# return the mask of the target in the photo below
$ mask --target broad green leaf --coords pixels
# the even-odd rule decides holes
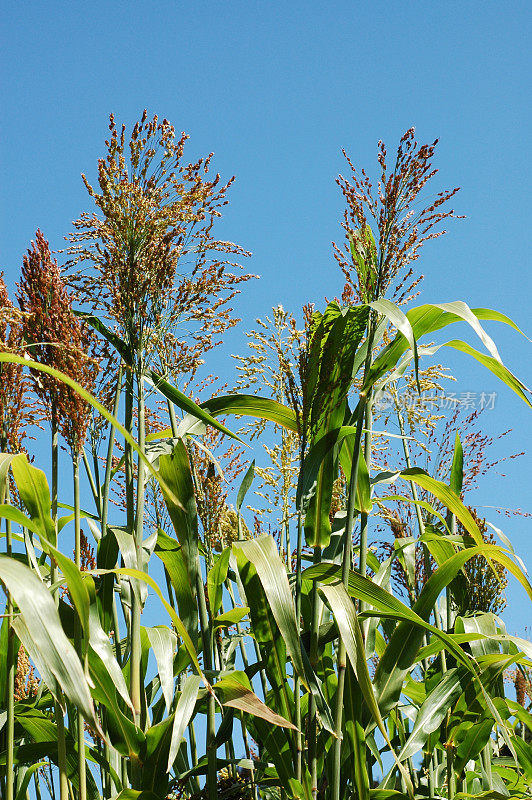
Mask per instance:
[[[49,366],[8,353],[0,353],[0,363],[13,363],[20,364],[30,369],[50,375],[71,388],[78,394],[102,416],[115,427],[114,428],[119,431],[126,441],[137,454],[149,472],[161,483],[162,479],[157,477],[156,472],[135,440],[119,421],[96,399],[79,384],[67,375]],[[172,498],[173,502],[179,505],[179,500],[173,496],[169,487],[162,486]]]
[[[159,528],[155,555],[162,561],[167,572],[174,590],[180,617],[196,647],[198,642],[198,626],[196,596],[196,589],[191,583],[184,560],[181,546],[176,539],[169,536]]]
[[[236,507],[237,513],[239,513],[243,503],[245,497],[252,484],[254,478],[255,470],[255,460],[253,460],[248,468],[240,485],[237,496]]]
[[[386,317],[397,330],[403,335],[414,355],[414,360],[416,381],[419,389],[418,366],[419,361],[416,340],[412,326],[407,316],[396,305],[386,298],[382,298],[368,304],[379,313]]]
[[[85,718],[95,729],[99,730],[89,689],[79,658],[74,648],[64,633],[52,596],[48,590],[28,567],[11,558],[0,556],[0,578],[7,587],[20,611],[30,639],[26,638],[24,645],[36,665],[45,664],[48,671],[52,673],[68,700],[79,709]],[[56,687],[50,686],[50,691],[54,691]]]
[[[145,631],[156,659],[158,672],[160,680],[162,693],[164,698],[167,711],[169,712],[171,707],[174,693],[174,678],[173,669],[174,655],[177,641],[174,633],[167,627],[161,625],[153,627],[146,627]]]
[[[376,724],[387,743],[389,748],[413,797],[413,789],[409,775],[399,761],[390,740],[377,703],[367,665],[364,640],[354,605],[341,580],[337,580],[330,583],[319,584],[319,588],[326,598],[330,606],[337,624],[340,635],[344,643],[349,660],[357,678],[361,693]]]
[[[225,548],[222,552],[216,559],[214,566],[209,571],[207,581],[208,596],[211,616],[215,617],[222,603],[223,590],[223,586],[226,579],[229,565],[229,559],[231,552],[231,548]]]
[[[308,688],[308,684],[302,659],[298,627],[296,620],[294,603],[285,567],[279,556],[274,540],[269,535],[232,545],[238,556],[239,550],[254,565],[269,603],[270,608],[285,643],[295,669],[304,685]]]
[[[415,339],[419,341],[422,336],[443,328],[450,324],[461,321],[465,321],[472,326],[492,355],[494,362],[498,356],[495,346],[479,324],[479,320],[490,320],[502,322],[522,333],[516,325],[507,317],[499,312],[488,309],[469,309],[466,304],[459,301],[452,303],[436,305],[424,305],[411,309],[406,315],[411,325]],[[371,387],[379,377],[395,366],[402,355],[409,347],[409,343],[403,334],[399,333],[397,337],[383,350],[374,362],[366,377],[364,389]]]
[[[461,493],[463,481],[463,450],[458,431],[455,438],[455,444],[453,458],[450,475],[450,487],[459,497]]]
[[[155,592],[169,614],[175,627],[177,633],[181,637],[192,662],[198,673],[206,682],[201,669],[194,646],[185,626],[172,607],[165,599],[157,583],[148,574],[134,569],[120,568],[116,568],[112,570],[94,570],[92,574],[112,574],[123,575],[134,578],[141,581],[145,581]]]
[[[411,758],[423,748],[430,734],[439,728],[452,704],[464,690],[466,684],[470,682],[470,675],[463,669],[464,668],[448,670],[437,685],[427,696],[418,710],[415,719],[413,728],[407,741],[398,756],[401,761]]]
[[[162,721],[150,727],[147,731],[144,745],[141,754],[142,768],[140,772],[141,784],[142,789],[154,792],[161,799],[167,797],[169,788],[168,764],[173,730],[173,714]]]
[[[233,549],[238,566],[238,575],[241,582],[243,598],[250,608],[250,613],[253,635],[259,647],[261,656],[265,665],[265,670],[276,701],[276,710],[284,717],[290,719],[293,712],[292,703],[292,696],[288,685],[286,663],[286,644],[284,639],[281,635],[255,565],[238,545],[234,544]]]
[[[129,789],[124,789],[112,799],[115,800],[162,800],[159,796],[153,792],[148,790],[136,790],[127,788]]]
[[[106,731],[113,745],[121,755],[131,758],[138,758],[144,738],[144,734],[123,712],[118,701],[116,688],[112,678],[97,653],[91,650],[89,654],[89,664],[90,676],[93,683],[92,693],[95,700],[106,708]]]
[[[499,361],[478,351],[466,343],[460,340],[452,340],[442,345],[463,352],[472,357],[479,362],[517,394],[526,404],[532,407],[528,394],[530,395],[530,390],[508,369]]]
[[[49,488],[44,472],[30,464],[25,454],[20,454],[11,460],[11,467],[18,491],[34,525],[38,526],[43,548],[48,542],[56,546],[56,534],[54,524],[51,517],[51,505]]]
[[[177,703],[173,721],[172,733],[167,766],[168,773],[172,768],[184,735],[185,730],[194,712],[200,684],[200,680],[199,676],[193,675],[189,675],[185,680]]]
[[[483,544],[483,538],[471,514],[454,492],[444,483],[427,474],[423,469],[413,467],[394,473],[379,473],[372,482],[375,485],[383,483],[393,483],[399,477],[414,482],[438,498],[459,520],[478,545]]]
[[[175,446],[171,455],[162,455],[159,460],[159,474],[170,488],[173,495],[179,498],[179,504],[175,504],[172,500],[172,496],[167,494],[163,486],[162,491],[172,523],[181,547],[191,586],[196,587],[199,573],[198,546],[198,531],[197,512],[194,489],[188,453],[184,442],[180,439]]]
[[[293,410],[271,399],[253,395],[239,394],[215,397],[201,404],[201,407],[214,416],[224,416],[228,414],[233,414],[237,416],[247,416],[271,421],[278,425],[296,433],[298,432],[296,416]]]
[[[213,620],[213,624],[215,628],[220,627],[229,627],[238,623],[246,616],[248,615],[250,610],[249,607],[237,607],[217,616]]]

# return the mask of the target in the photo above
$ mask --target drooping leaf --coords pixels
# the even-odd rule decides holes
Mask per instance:
[[[99,730],[89,689],[80,660],[74,648],[64,633],[55,604],[49,591],[34,574],[31,569],[14,559],[0,555],[0,578],[6,586],[19,609],[29,637],[25,637],[24,645],[37,666],[44,664],[46,668],[54,677],[69,701],[79,709],[85,718],[95,729]],[[49,686],[53,693],[56,686]]]
[[[174,655],[176,647],[176,636],[169,628],[160,625],[153,627],[146,627],[145,631],[155,656],[161,687],[167,710],[169,713],[171,706],[174,693],[174,678],[173,669]]]
[[[150,369],[150,376],[146,378],[161,394],[187,413],[191,414],[198,419],[232,438],[241,441],[239,437],[215,419],[206,409],[205,405],[200,406],[154,371]]]
[[[231,552],[231,548],[225,548],[217,558],[214,565],[209,571],[207,579],[207,585],[209,602],[211,615],[215,617],[222,603],[223,585],[226,579],[229,565],[229,559]]]
[[[174,503],[171,496],[162,488],[163,496],[178,539],[181,546],[184,560],[191,585],[196,587],[199,573],[198,548],[198,528],[196,503],[189,459],[186,447],[182,440],[179,440],[173,450],[171,455],[162,455],[159,460],[159,472],[166,485],[170,486],[173,495],[179,498],[179,504]]]
[[[221,702],[225,706],[237,709],[253,716],[260,717],[273,725],[298,730],[294,724],[268,708],[252,690],[248,677],[244,672],[236,671],[223,675],[213,688],[220,697]]]
[[[196,596],[196,588],[191,583],[190,577],[186,567],[181,546],[176,539],[169,536],[159,528],[155,555],[162,561],[170,579],[175,595],[180,617],[196,647],[198,642],[198,628]]]
[[[180,696],[175,709],[173,723],[171,741],[169,751],[167,768],[168,773],[172,768],[184,735],[185,730],[194,712],[200,684],[200,676],[190,675],[184,681]]]

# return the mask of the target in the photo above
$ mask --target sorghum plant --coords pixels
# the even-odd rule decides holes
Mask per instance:
[[[23,296],[34,304],[39,338],[27,336],[28,360],[4,346],[0,366],[31,367],[37,390],[61,405],[63,383],[110,423],[104,479],[84,461],[94,503],[73,514],[80,547],[72,561],[60,548],[71,514],[59,518],[53,470],[52,503],[45,475],[22,454],[1,454],[0,476],[10,470],[21,497],[21,509],[1,504],[0,516],[17,527],[16,553],[0,557],[0,577],[8,595],[8,612],[0,634],[0,647],[10,653],[11,677],[7,683],[0,659],[0,686],[5,686],[7,734],[0,770],[9,800],[22,800],[29,781],[54,797],[55,766],[59,766],[61,800],[195,800],[234,796],[267,800],[401,800],[527,797],[531,791],[530,709],[525,707],[532,648],[526,639],[508,635],[498,615],[496,588],[512,574],[532,599],[532,586],[504,534],[500,543],[485,533],[483,520],[464,504],[470,474],[481,480],[484,437],[446,436],[438,449],[438,416],[393,404],[374,431],[375,402],[387,392],[398,402],[402,382],[417,393],[438,388],[447,372],[439,365],[426,367],[423,360],[447,346],[472,356],[530,406],[530,391],[505,367],[482,323],[493,320],[517,327],[502,313],[457,302],[402,309],[385,294],[404,302],[419,278],[409,271],[422,243],[439,232],[451,191],[426,204],[421,195],[432,175],[433,145],[418,147],[410,130],[401,141],[395,166],[389,173],[384,146],[380,146],[381,182],[375,201],[368,177],[339,181],[347,202],[344,248],[335,251],[347,282],[342,301],[328,302],[323,310],[305,307],[302,330],[281,307],[252,334],[252,356],[240,360],[242,383],[238,391],[196,402],[190,396],[202,353],[216,343],[216,316],[237,286],[221,262],[210,272],[210,255],[230,252],[210,237],[224,191],[206,177],[205,161],[180,168],[184,139],[176,144],[170,125],[143,117],[128,143],[112,121],[107,157],[99,166],[98,215],[84,215],[76,224],[76,284],[89,323],[117,350],[121,364],[103,405],[82,383],[84,375],[52,360],[59,352],[42,309],[57,276],[40,236],[29,254],[24,276],[38,275]],[[281,442],[264,441],[272,468],[256,468],[273,503],[250,534],[254,464],[243,470],[241,444],[267,434],[268,422]],[[3,644],[20,639],[40,684],[14,692],[15,648]],[[432,341],[436,331],[465,321],[479,338],[486,353],[457,338],[440,345]],[[385,553],[369,547],[370,528],[382,526],[385,507],[393,546]],[[107,501],[123,467],[126,489],[110,514]],[[469,600],[466,582],[481,577],[484,605]],[[145,381],[167,404],[157,412],[145,403]],[[517,703],[504,692],[503,675],[516,670]],[[396,561],[407,577],[407,599],[394,582]],[[97,543],[96,555],[80,532],[82,514]],[[231,431],[231,416],[250,418],[252,430]],[[148,625],[160,601],[171,623]],[[233,506],[227,478],[241,482]],[[46,285],[38,267],[44,263],[54,280]],[[414,465],[418,456],[426,467],[434,452],[434,470]],[[399,441],[399,466],[388,440]],[[188,382],[187,394],[166,379]],[[81,435],[67,441],[79,448]]]

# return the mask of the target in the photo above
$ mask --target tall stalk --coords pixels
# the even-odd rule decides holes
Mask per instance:
[[[137,595],[132,602],[132,625],[131,688],[132,700],[135,710],[136,724],[143,728],[145,723],[141,693],[141,674],[140,661],[141,657],[140,634],[140,620],[141,614],[140,599]],[[137,489],[135,519],[134,536],[136,555],[137,569],[142,570],[142,555],[145,494],[145,468],[140,456],[137,461]],[[143,364],[142,353],[139,352],[137,382],[138,444],[143,453],[145,448],[145,400],[143,376]]]
[[[296,778],[301,784],[302,776],[303,738],[301,727],[301,695],[300,678],[296,671],[294,679],[295,724],[297,729],[296,738]],[[299,509],[297,520],[297,540],[296,563],[296,576],[295,599],[296,621],[298,626],[300,625],[301,613],[301,595],[302,581],[301,577],[302,567],[302,543],[303,531],[302,514]]]
[[[81,553],[80,498],[79,471],[79,454],[75,453],[73,457],[74,512],[75,534],[75,563],[78,569],[81,570]],[[78,773],[79,781],[79,800],[86,800],[87,796],[86,781],[86,763],[84,729],[84,719],[82,713],[78,710],[77,718]],[[82,650],[82,634],[80,621],[77,617],[75,627],[75,636],[76,648],[81,660],[83,655]]]
[[[60,800],[68,800],[69,794],[69,785],[67,769],[65,728],[63,711],[58,699],[54,697],[54,715],[57,727]],[[57,535],[58,491],[58,422],[55,403],[52,399],[51,416],[51,429],[52,433],[51,452],[52,456],[51,471],[51,511],[53,524]],[[55,562],[51,558],[50,573],[50,585],[55,584],[56,572]]]
[[[13,603],[11,594],[7,591],[7,604],[6,608],[8,632],[6,661],[7,659],[6,704],[7,717],[6,722],[6,744],[7,748],[6,763],[6,800],[14,800],[15,777],[14,772],[14,711],[15,671],[16,673],[14,646],[14,632],[12,627],[13,619]],[[6,555],[11,558],[12,552],[12,533],[10,520],[6,519],[5,529],[6,533]],[[2,502],[9,503],[9,479],[6,475],[6,483]],[[7,448],[4,441],[0,450],[4,452]]]
[[[367,397],[361,393],[357,413],[355,438],[349,485],[342,562],[342,581],[347,590],[350,569],[352,564],[352,535],[354,520],[360,450]],[[337,662],[338,668],[337,702],[335,717],[335,727],[334,758],[332,800],[339,800],[340,796],[343,708],[346,668],[346,649],[341,637],[338,644]]]
[[[207,792],[208,800],[217,800],[217,757],[215,739],[216,739],[215,706],[216,701],[213,691],[209,690],[207,697],[206,752],[207,756]],[[202,640],[204,659],[204,666],[207,671],[212,671],[213,665],[212,655],[213,651],[213,631],[209,621],[203,583],[200,571],[198,569],[197,586],[197,592],[200,628]]]
[[[318,777],[317,773],[318,755],[317,749],[318,727],[318,722],[317,707],[315,697],[312,692],[309,697],[309,717],[308,752],[310,764],[311,782],[313,799],[317,797],[318,789],[317,783]],[[314,581],[312,591],[312,616],[310,636],[310,663],[313,670],[317,673],[318,661],[318,646],[320,615],[320,606],[321,602],[318,594],[317,581]],[[322,547],[314,547],[314,564],[319,564],[321,560]]]

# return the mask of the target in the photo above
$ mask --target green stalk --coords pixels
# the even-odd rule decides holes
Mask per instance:
[[[78,569],[81,569],[81,553],[80,500],[79,471],[79,456],[76,452],[73,456],[74,509],[75,537],[75,562]],[[84,729],[84,719],[82,714],[78,710],[77,717],[77,735],[78,757],[79,795],[79,800],[86,800],[87,796],[86,783],[86,763]],[[75,636],[76,648],[81,661],[83,659],[82,636],[80,620],[76,617],[75,630]]]
[[[207,696],[207,721],[206,734],[207,774],[207,794],[208,800],[217,800],[217,758],[215,740],[216,734],[215,711],[215,698],[211,689]],[[197,592],[200,628],[202,639],[205,670],[212,671],[212,648],[213,642],[212,631],[207,610],[204,588],[200,573],[198,569],[197,586]]]
[[[6,761],[6,800],[13,800],[15,785],[14,762],[14,705],[15,673],[14,632],[12,627],[13,617],[13,605],[11,594],[7,591],[7,621],[8,629],[7,652],[6,656],[7,660],[6,705],[7,712],[6,731],[7,752]],[[12,539],[11,522],[6,519],[6,553],[8,557],[12,557]],[[7,477],[6,484],[4,502],[9,503],[9,482]],[[2,452],[6,449],[3,443]]]
[[[100,511],[101,505],[101,498],[98,479],[93,476],[88,460],[87,456],[84,449],[82,451],[83,464],[84,463],[86,473],[97,510]]]
[[[454,800],[456,792],[456,777],[454,769],[454,762],[453,747],[451,743],[446,746],[446,766],[447,778],[448,796],[448,800]]]
[[[318,788],[318,776],[317,772],[318,756],[317,749],[318,727],[317,707],[314,694],[311,693],[309,697],[309,742],[308,747],[310,766],[312,792],[313,798],[317,798]],[[310,636],[310,663],[313,670],[317,673],[318,661],[318,644],[319,628],[321,608],[321,602],[318,594],[317,581],[314,581],[312,591],[312,616]],[[320,564],[322,551],[320,547],[314,547],[314,564]]]
[[[102,537],[106,535],[108,514],[109,492],[112,467],[112,461],[115,439],[115,430],[114,426],[110,425],[104,480],[102,492],[101,517],[102,532]],[[121,389],[123,370],[121,363],[118,372],[116,389],[115,394],[112,415],[117,418],[118,413]]]
[[[409,448],[405,433],[404,420],[400,410],[398,400],[394,391],[394,399],[399,426],[402,439],[402,444],[407,468],[411,469],[411,461]],[[420,506],[419,507],[417,488],[413,481],[409,481],[415,506],[415,510],[420,538],[424,535],[425,529]],[[424,561],[427,578],[430,577],[431,572],[430,555],[426,544],[423,542]]]
[[[352,534],[355,511],[355,501],[357,488],[358,468],[360,457],[360,449],[366,402],[366,396],[361,394],[357,412],[356,429],[350,478],[349,484],[342,566],[342,582],[347,589],[350,568],[352,563]],[[336,738],[334,744],[334,758],[332,800],[339,800],[340,796],[343,707],[343,701],[345,686],[346,660],[346,652],[344,642],[340,639],[338,645],[337,657],[338,671],[337,700],[335,719],[335,728]]]
[[[295,722],[297,728],[296,739],[296,778],[301,784],[302,776],[303,736],[301,729],[301,699],[300,678],[296,672],[294,679]],[[301,615],[301,591],[302,581],[301,577],[302,569],[302,513],[298,510],[297,537],[296,574],[295,609],[296,609],[296,621],[299,629]]]
[[[364,457],[369,470],[371,462],[371,458],[372,452],[371,448],[372,444],[372,391],[370,390],[367,399],[365,414],[365,428],[366,428],[364,440]],[[359,572],[364,576],[366,575],[367,567],[368,518],[368,514],[362,511],[361,516],[360,545],[359,556]],[[364,605],[361,600],[359,605],[360,611],[364,611]]]
[[[132,591],[132,639],[131,662],[131,696],[135,711],[135,723],[143,729],[145,724],[141,694],[141,654],[140,621],[141,615],[140,598]],[[134,536],[137,564],[137,569],[142,570],[143,521],[144,517],[145,489],[145,469],[140,457],[137,461],[137,491]],[[145,448],[145,402],[142,363],[142,354],[139,353],[138,361],[139,365],[137,380],[138,444],[143,452]]]
[[[60,800],[68,800],[69,792],[69,785],[67,769],[65,728],[63,712],[59,700],[54,697],[54,714],[57,728],[58,748],[58,759],[60,790]],[[55,401],[52,400],[51,417],[52,439],[51,489],[51,511],[54,527],[57,534],[58,490],[58,422]],[[56,574],[55,562],[51,559],[50,572],[50,580],[52,586],[55,582]]]

